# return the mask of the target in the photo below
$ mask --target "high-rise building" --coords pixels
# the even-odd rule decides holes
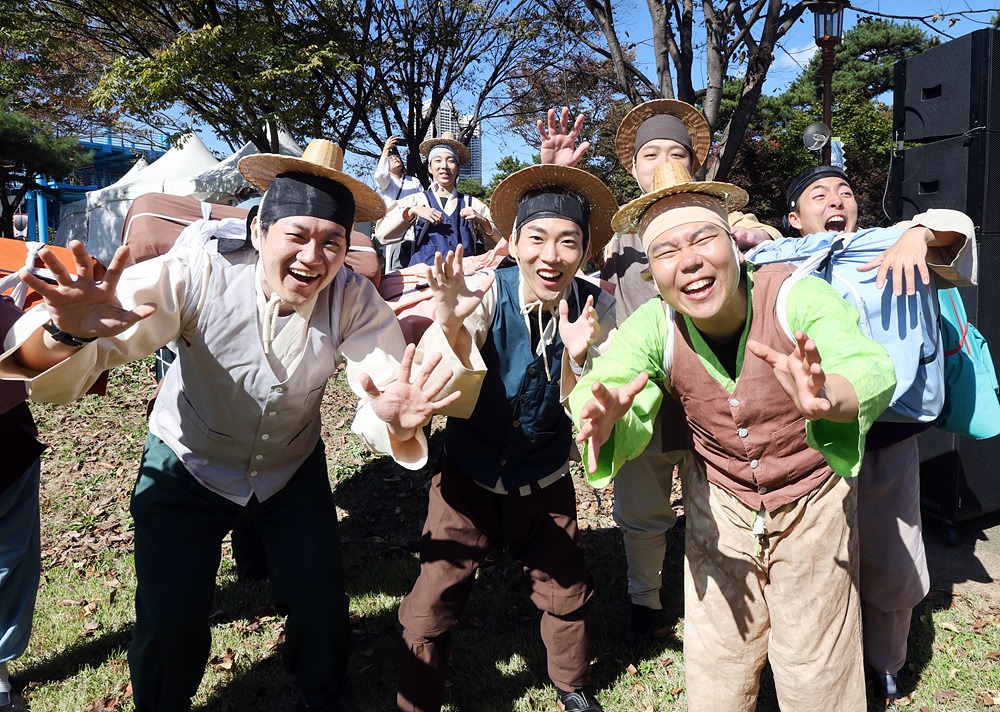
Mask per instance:
[[[440,105],[425,139],[439,136],[449,131],[460,137],[471,122],[472,116],[460,114],[452,101],[444,100]],[[480,124],[477,124],[467,144],[471,154],[470,162],[460,167],[459,179],[472,178],[482,182],[482,142]],[[425,115],[429,110],[429,102],[425,102],[424,107]]]

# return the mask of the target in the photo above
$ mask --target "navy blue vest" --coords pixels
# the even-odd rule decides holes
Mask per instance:
[[[436,252],[441,252],[443,256],[450,250],[454,250],[460,242],[463,246],[465,255],[470,256],[480,254],[484,251],[482,243],[476,234],[471,224],[460,215],[466,196],[458,192],[458,205],[453,214],[449,216],[432,190],[426,190],[424,194],[429,206],[441,212],[444,217],[441,223],[434,225],[420,217],[414,225],[415,238],[413,242],[404,241],[400,249],[400,261],[403,267],[418,264],[433,264]]]
[[[555,471],[566,462],[572,441],[571,422],[559,401],[561,366],[563,347],[559,334],[546,350],[552,381],[548,382],[543,357],[535,355],[531,347],[531,337],[519,307],[520,270],[515,266],[496,270],[498,298],[490,333],[480,351],[488,370],[475,409],[469,419],[448,418],[445,432],[445,448],[448,456],[458,470],[492,488],[500,478],[508,491],[537,481]],[[599,288],[578,277],[575,281],[579,298],[583,304],[591,294],[597,300]],[[571,321],[579,317],[580,308],[570,290],[567,294]]]

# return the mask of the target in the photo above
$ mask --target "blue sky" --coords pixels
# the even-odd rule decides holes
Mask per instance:
[[[765,93],[773,94],[780,93],[796,77],[815,51],[812,14],[807,11],[802,19],[788,34],[775,54],[775,60],[765,85]],[[852,0],[853,7],[845,10],[844,21],[845,30],[854,26],[861,15],[857,9],[895,15],[918,15],[930,18],[933,14],[969,10],[996,11],[998,0],[873,0]],[[529,162],[537,149],[527,145],[518,137],[505,131],[501,121],[489,121],[483,126],[483,180],[488,183],[496,163],[508,154]],[[645,2],[629,0],[620,6],[627,8],[616,16],[619,27],[627,30],[631,39],[640,43],[639,64],[649,77],[655,75],[655,68],[649,48],[651,44],[649,17]],[[992,16],[991,12],[981,12],[972,20],[961,20],[949,28],[944,20],[933,24],[954,38],[984,27]],[[369,160],[348,154],[346,158],[347,170],[353,171],[360,177],[372,170],[374,164]],[[229,149],[214,137],[207,128],[199,132],[208,147],[225,155]],[[642,48],[647,47],[644,58]],[[929,34],[930,29],[923,26]]]

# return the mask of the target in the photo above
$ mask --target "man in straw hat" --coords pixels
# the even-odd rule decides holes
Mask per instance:
[[[432,484],[421,546],[421,574],[400,607],[399,618],[404,627],[398,707],[408,712],[440,710],[451,649],[450,632],[463,618],[477,569],[493,547],[507,548],[524,566],[531,580],[532,600],[542,611],[541,634],[547,651],[549,676],[557,689],[559,708],[573,712],[594,711],[602,709],[588,689],[590,657],[588,610],[593,591],[578,538],[575,495],[567,461],[573,448],[571,424],[561,402],[614,327],[613,300],[590,282],[575,276],[592,248],[600,250],[610,237],[610,218],[617,204],[602,181],[580,169],[538,164],[510,175],[493,193],[494,216],[501,230],[512,235],[509,252],[518,265],[486,274],[462,275],[462,246],[443,258],[439,253],[427,276],[436,301],[436,323],[422,336],[420,351],[441,351],[457,376],[450,388],[460,386],[464,397],[448,408],[443,451]]]
[[[413,241],[406,240],[399,247],[399,264],[390,267],[406,267],[414,264],[433,264],[435,253],[453,250],[460,244],[467,255],[479,254],[496,244],[499,238],[486,205],[474,197],[458,192],[456,185],[460,166],[472,160],[469,149],[456,139],[452,132],[445,132],[442,136],[425,140],[419,147],[421,154],[426,157],[431,183],[430,189],[399,199],[377,227],[375,237],[383,246],[403,242],[412,227]]]
[[[788,225],[804,238],[763,244],[747,258],[760,264],[781,259],[802,259],[817,251],[828,255],[834,235],[850,235],[848,245],[839,249],[830,282],[850,301],[856,300],[862,281],[872,283],[867,272],[877,270],[874,288],[867,310],[873,335],[888,347],[897,372],[897,388],[889,408],[872,426],[865,441],[865,454],[858,482],[858,515],[861,595],[865,660],[875,676],[877,694],[888,699],[903,697],[897,678],[907,658],[907,640],[912,609],[931,588],[921,528],[920,469],[917,434],[932,427],[944,402],[944,350],[940,334],[937,285],[969,286],[978,278],[976,243],[972,219],[954,210],[931,209],[893,227],[858,231],[858,205],[848,174],[836,166],[817,166],[802,171],[787,187]]]
[[[353,222],[382,216],[385,204],[373,190],[342,172],[342,152],[332,141],[315,140],[300,158],[266,154],[242,158],[239,168],[248,181],[266,193],[250,228],[254,249],[221,254],[200,249],[171,253],[124,270],[128,246],[119,247],[103,282],[95,282],[82,244],[71,245],[79,266],[75,278],[44,249],[40,254],[58,282],[52,286],[26,273],[21,278],[46,298],[44,307],[29,312],[16,323],[0,363],[0,376],[26,379],[32,399],[68,403],[81,395],[102,370],[148,355],[169,340],[179,344],[177,361],[166,374],[149,421],[150,429],[130,507],[135,521],[136,622],[128,654],[137,711],[188,710],[205,668],[210,646],[209,617],[223,536],[240,521],[252,523],[265,541],[275,601],[289,610],[282,653],[286,669],[299,678],[299,710],[339,710],[351,640],[336,515],[320,433],[320,402],[327,380],[345,360],[349,384],[362,400],[351,428],[374,449],[391,455],[406,468],[423,467],[428,449],[420,427],[454,396],[431,402],[445,382],[423,388],[439,355],[409,384],[413,348],[406,349],[397,322],[370,283],[343,267]]]
[[[783,287],[793,268],[785,263],[754,269],[745,264],[729,229],[728,213],[746,203],[746,192],[726,183],[694,182],[677,162],[658,167],[651,192],[621,208],[612,225],[618,229],[637,230],[649,259],[651,272],[662,299],[645,303],[619,329],[605,355],[597,359],[569,398],[573,413],[578,416],[592,483],[605,484],[625,461],[646,449],[665,390],[680,404],[691,434],[698,470],[688,470],[684,482],[686,516],[684,656],[689,710],[754,709],[762,667],[769,658],[782,710],[811,710],[835,705],[838,710],[865,710],[866,700],[862,665],[854,478],[860,468],[867,428],[886,406],[896,381],[885,349],[860,333],[857,312],[823,280],[807,276]]]
[[[628,593],[630,602],[625,639],[637,649],[649,642],[658,610],[662,608],[660,593],[666,546],[665,533],[675,524],[676,516],[671,506],[672,474],[676,465],[681,471],[693,466],[684,428],[663,429],[662,418],[654,424],[655,431],[647,451],[625,464],[615,483],[614,514],[616,522],[622,530],[628,569]],[[644,193],[651,190],[655,168],[667,162],[678,161],[692,176],[702,169],[708,157],[711,139],[707,121],[695,107],[681,101],[662,99],[643,103],[631,110],[620,123],[615,140],[616,152],[622,165],[631,173]],[[627,232],[616,234],[610,243],[601,277],[616,285],[617,316],[620,324],[638,308],[656,295],[656,289],[648,274],[648,262],[639,236]],[[752,214],[735,211],[728,217],[732,232],[742,249],[781,236],[777,229],[759,223]]]

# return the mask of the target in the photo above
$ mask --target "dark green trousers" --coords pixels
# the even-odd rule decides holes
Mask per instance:
[[[275,604],[287,608],[286,639],[281,651],[285,669],[297,677],[303,702],[310,707],[321,707],[337,697],[344,682],[351,639],[335,506],[329,484],[323,445],[319,444],[284,488],[263,503],[253,498],[245,507],[235,504],[201,486],[160,439],[149,433],[131,503],[131,512],[135,522],[136,622],[128,654],[136,712],[182,712],[190,709],[191,699],[200,684],[210,652],[211,633],[209,624],[223,537],[239,523],[252,523],[264,539]]]

